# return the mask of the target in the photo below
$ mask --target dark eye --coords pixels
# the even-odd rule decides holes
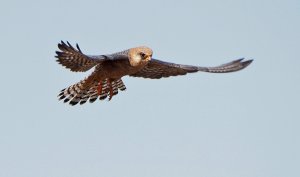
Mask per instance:
[[[142,58],[145,58],[146,54],[142,52],[140,54]]]

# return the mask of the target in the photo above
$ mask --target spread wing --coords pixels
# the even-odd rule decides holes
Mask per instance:
[[[62,41],[58,44],[58,48],[61,50],[56,52],[57,55],[54,57],[58,58],[57,61],[60,64],[64,66],[72,71],[78,72],[82,72],[86,71],[90,69],[101,62],[106,59],[106,57],[101,55],[97,56],[91,56],[83,54],[81,50],[78,45],[77,43],[76,46],[76,50],[68,41],[67,44]]]
[[[176,76],[180,75],[184,75],[188,73],[198,72],[198,71],[214,73],[225,73],[238,71],[248,66],[253,60],[249,60],[243,61],[243,57],[242,59],[235,60],[231,62],[223,64],[219,66],[213,67],[203,67],[187,65],[178,64],[166,62],[155,59],[150,60],[150,62],[142,69],[136,73],[129,76],[137,77],[141,77],[155,79],[159,79],[163,77]]]

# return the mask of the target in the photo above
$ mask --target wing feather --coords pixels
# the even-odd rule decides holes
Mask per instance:
[[[163,77],[168,77],[173,76],[184,75],[188,73],[192,73],[200,71],[204,72],[217,73],[225,73],[238,71],[248,66],[253,60],[249,60],[243,61],[243,57],[242,59],[235,60],[231,62],[223,64],[219,66],[213,67],[202,67],[198,66],[186,65],[171,63],[155,59],[150,60],[150,62],[142,69],[136,73],[129,76],[138,77],[140,77],[154,79],[159,79]]]
[[[76,46],[76,50],[68,41],[67,44],[65,42],[61,41],[62,42],[58,44],[58,48],[61,50],[56,52],[57,55],[54,57],[58,58],[57,61],[58,63],[75,72],[82,72],[86,71],[90,69],[101,62],[106,59],[106,57],[101,55],[97,56],[91,56],[83,54],[77,43]]]

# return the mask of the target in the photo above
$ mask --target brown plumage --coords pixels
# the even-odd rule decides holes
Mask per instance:
[[[98,98],[102,100],[106,99],[111,100],[114,95],[118,94],[118,91],[124,91],[126,88],[121,78],[127,75],[135,77],[140,77],[154,79],[158,79],[165,77],[183,75],[200,71],[214,73],[225,73],[238,71],[248,66],[253,60],[249,60],[243,61],[243,59],[239,59],[216,67],[203,67],[170,63],[151,58],[153,53],[151,49],[145,46],[133,48],[116,53],[107,55],[87,55],[83,54],[77,43],[75,48],[69,43],[65,44],[62,40],[58,45],[60,51],[56,51],[56,56],[58,63],[75,72],[84,72],[94,67],[96,68],[93,73],[83,80],[69,87],[62,90],[58,96],[60,100],[64,100],[64,102],[68,102],[72,105],[83,104],[88,101],[93,102]]]

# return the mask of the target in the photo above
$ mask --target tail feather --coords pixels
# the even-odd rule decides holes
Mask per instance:
[[[108,97],[109,93],[107,91],[109,88],[107,81],[108,80],[104,80],[102,84],[103,84],[102,87],[102,92],[100,94],[99,98],[100,100],[104,100]]]
[[[117,87],[122,91],[126,90],[126,87],[121,79],[120,79],[118,80],[117,81]]]
[[[113,95],[117,95],[118,94],[118,90],[117,83],[116,82],[112,82],[113,91]]]
[[[112,98],[112,96],[117,95],[119,90],[124,91],[126,88],[122,80],[120,79],[112,80],[109,82],[109,78],[105,79],[100,82],[95,80],[91,82],[87,85],[85,80],[83,80],[69,87],[62,90],[61,91],[58,96],[59,100],[63,100],[66,104],[68,101],[70,105],[75,105],[79,103],[81,105],[87,102],[88,101],[91,103],[95,102],[98,98],[102,100],[106,99],[107,97]],[[98,87],[101,87],[101,93],[98,93]],[[112,95],[109,94],[111,94],[111,90],[109,89],[112,89]]]

